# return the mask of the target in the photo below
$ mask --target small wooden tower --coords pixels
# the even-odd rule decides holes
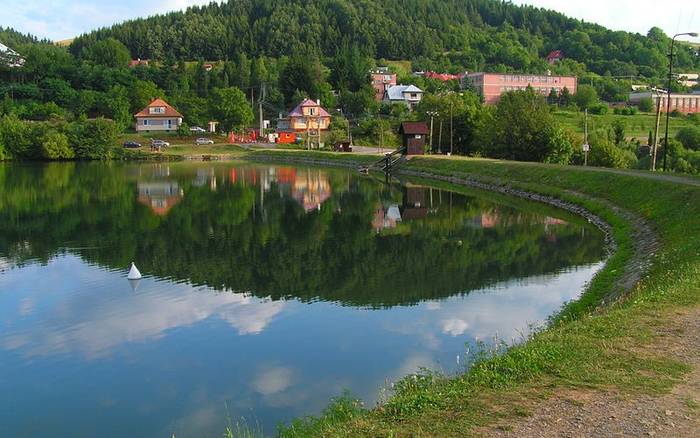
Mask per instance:
[[[403,142],[403,146],[406,150],[406,155],[424,155],[425,149],[426,139],[429,131],[426,123],[422,122],[402,122],[399,133],[402,135]]]

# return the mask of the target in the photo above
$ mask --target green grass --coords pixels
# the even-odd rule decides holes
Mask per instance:
[[[382,405],[373,409],[355,409],[345,416],[333,404],[319,417],[299,420],[280,432],[282,436],[464,436],[480,427],[512,420],[528,413],[528,406],[562,389],[598,389],[629,393],[661,394],[670,390],[689,370],[689,366],[668,356],[663,348],[668,340],[660,336],[661,328],[678,327],[674,313],[700,307],[700,196],[700,188],[644,178],[636,174],[614,174],[577,168],[479,159],[419,157],[406,164],[407,169],[429,172],[434,175],[468,176],[490,182],[500,182],[518,188],[550,195],[582,204],[611,224],[619,247],[606,266],[592,281],[580,300],[565,307],[549,327],[519,346],[479,352],[471,370],[458,376],[443,376],[431,373],[408,377],[396,384],[392,396]],[[630,223],[618,216],[604,203],[574,194],[571,190],[617,205],[646,219],[658,233],[661,243],[648,274],[624,299],[602,309],[598,307],[601,298],[615,292],[613,288],[633,254],[633,229]],[[374,157],[312,152],[273,152],[278,159],[322,159],[324,163],[371,161]]]
[[[654,114],[640,113],[638,114],[629,116],[612,114],[600,115],[589,114],[589,131],[591,132],[599,128],[606,128],[612,125],[615,120],[620,120],[625,123],[626,128],[625,133],[627,138],[639,139],[645,145],[650,131],[654,131],[656,122]],[[563,126],[581,135],[584,133],[584,113],[558,111],[554,113],[555,119]],[[681,127],[692,126],[696,123],[686,117],[671,117],[669,120],[669,136],[674,137]],[[660,126],[660,135],[663,135],[665,127],[665,118],[662,118]]]

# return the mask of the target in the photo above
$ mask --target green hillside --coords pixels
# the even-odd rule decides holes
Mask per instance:
[[[666,53],[670,39],[657,28],[651,29],[647,35],[611,31],[600,26],[580,21],[552,11],[493,0],[388,0],[380,2],[365,0],[230,0],[221,4],[215,3],[178,12],[125,22],[81,36],[70,47],[75,55],[99,40],[112,37],[124,43],[135,57],[154,59],[233,59],[239,52],[251,57],[303,54],[307,56],[332,57],[345,44],[359,46],[366,56],[377,59],[410,59],[419,68],[541,72],[547,68],[544,58],[550,50],[561,49],[568,60],[555,68],[562,72],[580,73],[587,70],[603,75],[624,76],[662,77],[667,64]],[[690,46],[680,46],[677,55],[677,66],[687,70],[700,70],[700,60]]]

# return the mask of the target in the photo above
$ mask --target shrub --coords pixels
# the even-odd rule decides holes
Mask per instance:
[[[700,150],[700,126],[694,126],[690,127],[684,127],[679,130],[675,138],[682,143],[685,148],[693,150]]]
[[[114,122],[110,120],[102,118],[85,120],[84,119],[73,123],[68,129],[68,135],[69,141],[75,152],[75,157],[79,159],[104,159],[109,158],[110,151],[115,144],[117,139],[118,129]]]
[[[13,115],[5,116],[0,119],[0,139],[7,149],[4,154],[14,158],[25,159],[37,158],[40,154],[38,153],[36,133],[32,125],[28,122],[22,121]]]
[[[651,97],[646,97],[644,98],[643,98],[639,101],[638,106],[639,111],[646,112],[652,112],[655,110],[654,105],[654,103]]]
[[[594,105],[593,105],[589,108],[589,112],[593,113],[591,114],[603,115],[607,114],[609,110],[608,105],[603,103],[599,103]]]
[[[616,168],[628,168],[635,164],[637,160],[633,153],[622,149],[616,146],[604,136],[600,135],[592,135],[590,140],[591,148],[589,154],[589,162],[592,166]]]
[[[42,157],[48,159],[56,160],[57,159],[69,159],[75,156],[74,150],[70,147],[68,137],[63,133],[54,130],[50,130],[43,135],[41,146]]]

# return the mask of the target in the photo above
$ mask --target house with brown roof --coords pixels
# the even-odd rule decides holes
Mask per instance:
[[[134,116],[136,119],[136,124],[135,128],[137,132],[164,131],[176,131],[182,123],[183,116],[164,100],[157,98],[152,101],[148,106]]]
[[[314,101],[310,99],[305,99],[284,118],[279,118],[278,123],[277,130],[281,132],[286,132],[291,131],[302,132],[307,130],[322,131],[328,130],[331,120],[330,114],[320,105],[320,101]]]

